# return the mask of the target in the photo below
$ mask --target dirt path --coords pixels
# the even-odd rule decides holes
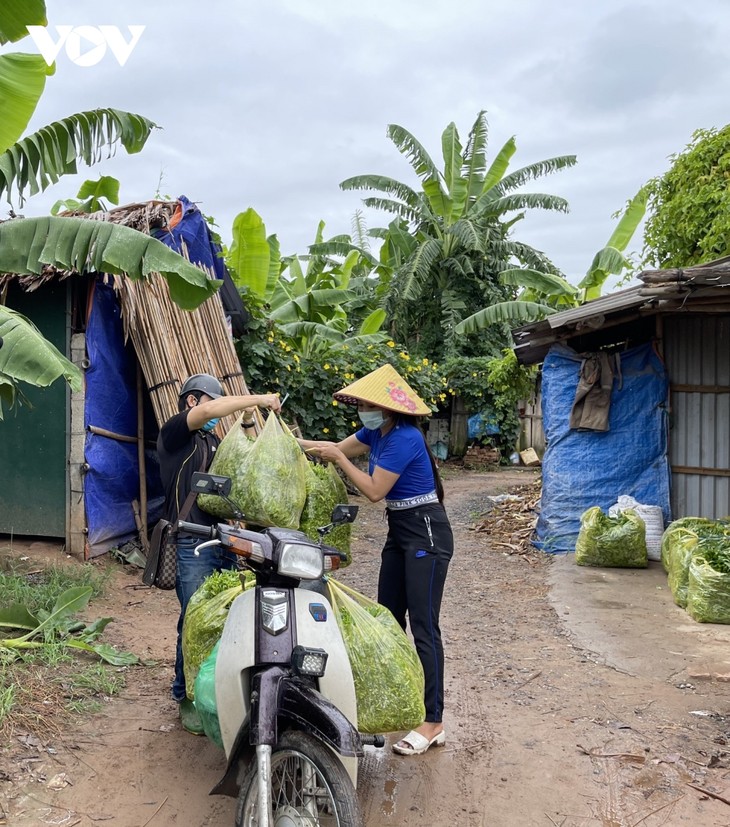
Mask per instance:
[[[728,706],[730,683],[691,675],[682,652],[663,651],[664,671],[650,667],[657,644],[635,636],[631,663],[643,662],[643,668],[627,668],[620,656],[622,637],[649,623],[657,641],[664,623],[678,620],[668,595],[630,605],[624,601],[629,582],[619,573],[607,580],[595,569],[575,580],[569,561],[558,562],[535,554],[505,554],[489,535],[470,528],[489,505],[487,497],[532,479],[532,472],[508,470],[497,473],[460,473],[447,480],[447,505],[456,534],[456,554],[449,574],[442,616],[446,655],[446,746],[413,760],[396,756],[389,750],[369,751],[361,766],[359,796],[367,827],[551,827],[653,827],[682,824],[711,827],[730,826],[730,759]],[[113,642],[159,665],[128,670],[126,692],[106,704],[103,712],[49,743],[21,742],[22,734],[0,756],[0,801],[10,825],[43,824],[130,827],[229,827],[233,822],[234,801],[207,796],[223,769],[223,754],[204,738],[195,738],[181,731],[169,693],[177,611],[175,595],[139,588],[138,572],[116,568],[108,595],[92,605],[96,613],[116,617],[104,634]],[[361,507],[353,549],[354,563],[342,578],[365,593],[373,595],[385,526],[381,508],[358,500]],[[587,619],[568,604],[572,589],[590,589],[591,577],[600,579],[602,612],[593,632]],[[654,569],[641,584],[641,589],[661,590],[661,574]],[[45,553],[41,543],[31,554]]]

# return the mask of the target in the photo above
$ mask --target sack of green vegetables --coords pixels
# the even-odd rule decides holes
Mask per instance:
[[[236,423],[223,438],[217,449],[209,469],[209,473],[230,477],[232,482],[232,486],[229,498],[237,504],[241,504],[244,493],[243,489],[249,484],[239,471],[245,466],[245,458],[253,447],[255,443],[254,435],[249,436],[248,431],[242,427],[243,413]],[[232,509],[224,499],[217,495],[199,494],[197,500],[197,505],[205,511],[222,520],[226,520],[233,517]]]
[[[214,648],[201,665],[195,680],[194,692],[195,698],[194,702],[195,708],[199,715],[205,735],[222,749],[223,744],[219,721],[215,688],[215,672],[219,645],[217,641]]]
[[[687,610],[693,619],[699,622],[730,624],[730,533],[721,530],[714,534],[707,534],[698,541],[695,552],[690,561],[687,594]]]
[[[200,666],[210,654],[221,635],[230,607],[234,600],[243,590],[251,587],[255,584],[254,573],[232,570],[211,573],[193,594],[188,604],[183,622],[182,643],[186,692],[189,698],[193,699],[196,678]]]
[[[715,522],[709,519],[693,517],[685,517],[672,522],[664,532],[662,538],[661,555],[662,563],[668,575],[668,583],[675,603],[684,609],[687,605],[687,593],[689,581],[689,569],[691,560],[696,550],[701,535],[714,531]]]
[[[648,566],[648,560],[645,536],[645,523],[632,509],[623,510],[615,516],[608,516],[598,506],[587,509],[581,517],[581,525],[575,551],[575,561],[578,565],[589,566],[622,567],[638,568]]]
[[[320,539],[316,528],[329,525],[334,505],[348,502],[348,496],[346,487],[333,464],[323,464],[307,462],[307,494],[301,517],[300,529],[316,542]],[[340,563],[340,569],[351,563],[351,524],[346,523],[335,528],[323,539],[325,543],[336,548],[346,555],[346,561]]]
[[[209,471],[232,479],[232,488],[229,497],[243,512],[248,523],[258,526],[274,526],[293,529],[298,528],[307,492],[307,461],[296,440],[286,425],[275,414],[270,413],[261,432],[255,440],[249,439],[238,424],[223,438]],[[202,495],[197,498],[199,506],[210,513],[223,518],[233,517],[232,512],[222,499],[213,495]],[[230,438],[230,445],[225,445]]]
[[[328,578],[330,598],[352,667],[356,696],[359,732],[378,733],[408,730],[421,724],[425,718],[423,669],[415,648],[389,610],[333,578]]]

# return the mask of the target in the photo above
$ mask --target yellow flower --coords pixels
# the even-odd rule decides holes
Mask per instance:
[[[373,346],[372,344],[367,346],[367,350],[372,350]]]
[[[326,362],[323,366],[323,367],[325,370],[329,370],[330,369],[330,365],[327,363]]]
[[[428,365],[429,364],[429,360],[427,358],[423,358],[422,360],[422,364],[424,365]]]
[[[477,373],[475,372],[473,372],[472,375],[472,377],[477,377]]]
[[[338,407],[338,401],[335,399],[332,400],[332,405],[336,407],[337,405]]]
[[[327,434],[328,432],[329,434],[329,428],[325,427],[323,429],[323,433]]]
[[[299,364],[300,360],[300,358],[297,353],[293,354],[293,358],[296,363]]]
[[[351,427],[357,427],[357,423],[355,421],[351,421]]]
[[[402,352],[399,354],[402,359],[406,360],[410,360],[410,356],[406,353],[404,352]]]
[[[290,352],[292,350],[291,346],[287,345],[285,348],[286,353],[287,352]]]
[[[287,371],[291,372],[291,366],[289,365],[286,366],[287,370]]]
[[[395,347],[395,342],[391,341],[388,341],[386,344],[388,347],[393,348]]]
[[[444,393],[440,393],[442,394],[439,394],[439,398],[441,401],[445,401],[446,400],[446,396]]]

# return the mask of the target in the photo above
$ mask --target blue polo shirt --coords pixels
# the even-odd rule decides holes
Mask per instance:
[[[423,434],[417,426],[401,421],[383,437],[379,429],[370,430],[363,427],[355,433],[357,440],[369,447],[369,473],[372,474],[376,466],[393,473],[401,475],[387,495],[387,499],[405,499],[429,493],[436,488],[432,465]]]

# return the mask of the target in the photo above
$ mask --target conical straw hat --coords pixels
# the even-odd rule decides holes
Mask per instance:
[[[384,365],[332,395],[336,400],[349,404],[356,404],[361,400],[388,410],[409,415],[431,415],[432,411],[390,364]]]

